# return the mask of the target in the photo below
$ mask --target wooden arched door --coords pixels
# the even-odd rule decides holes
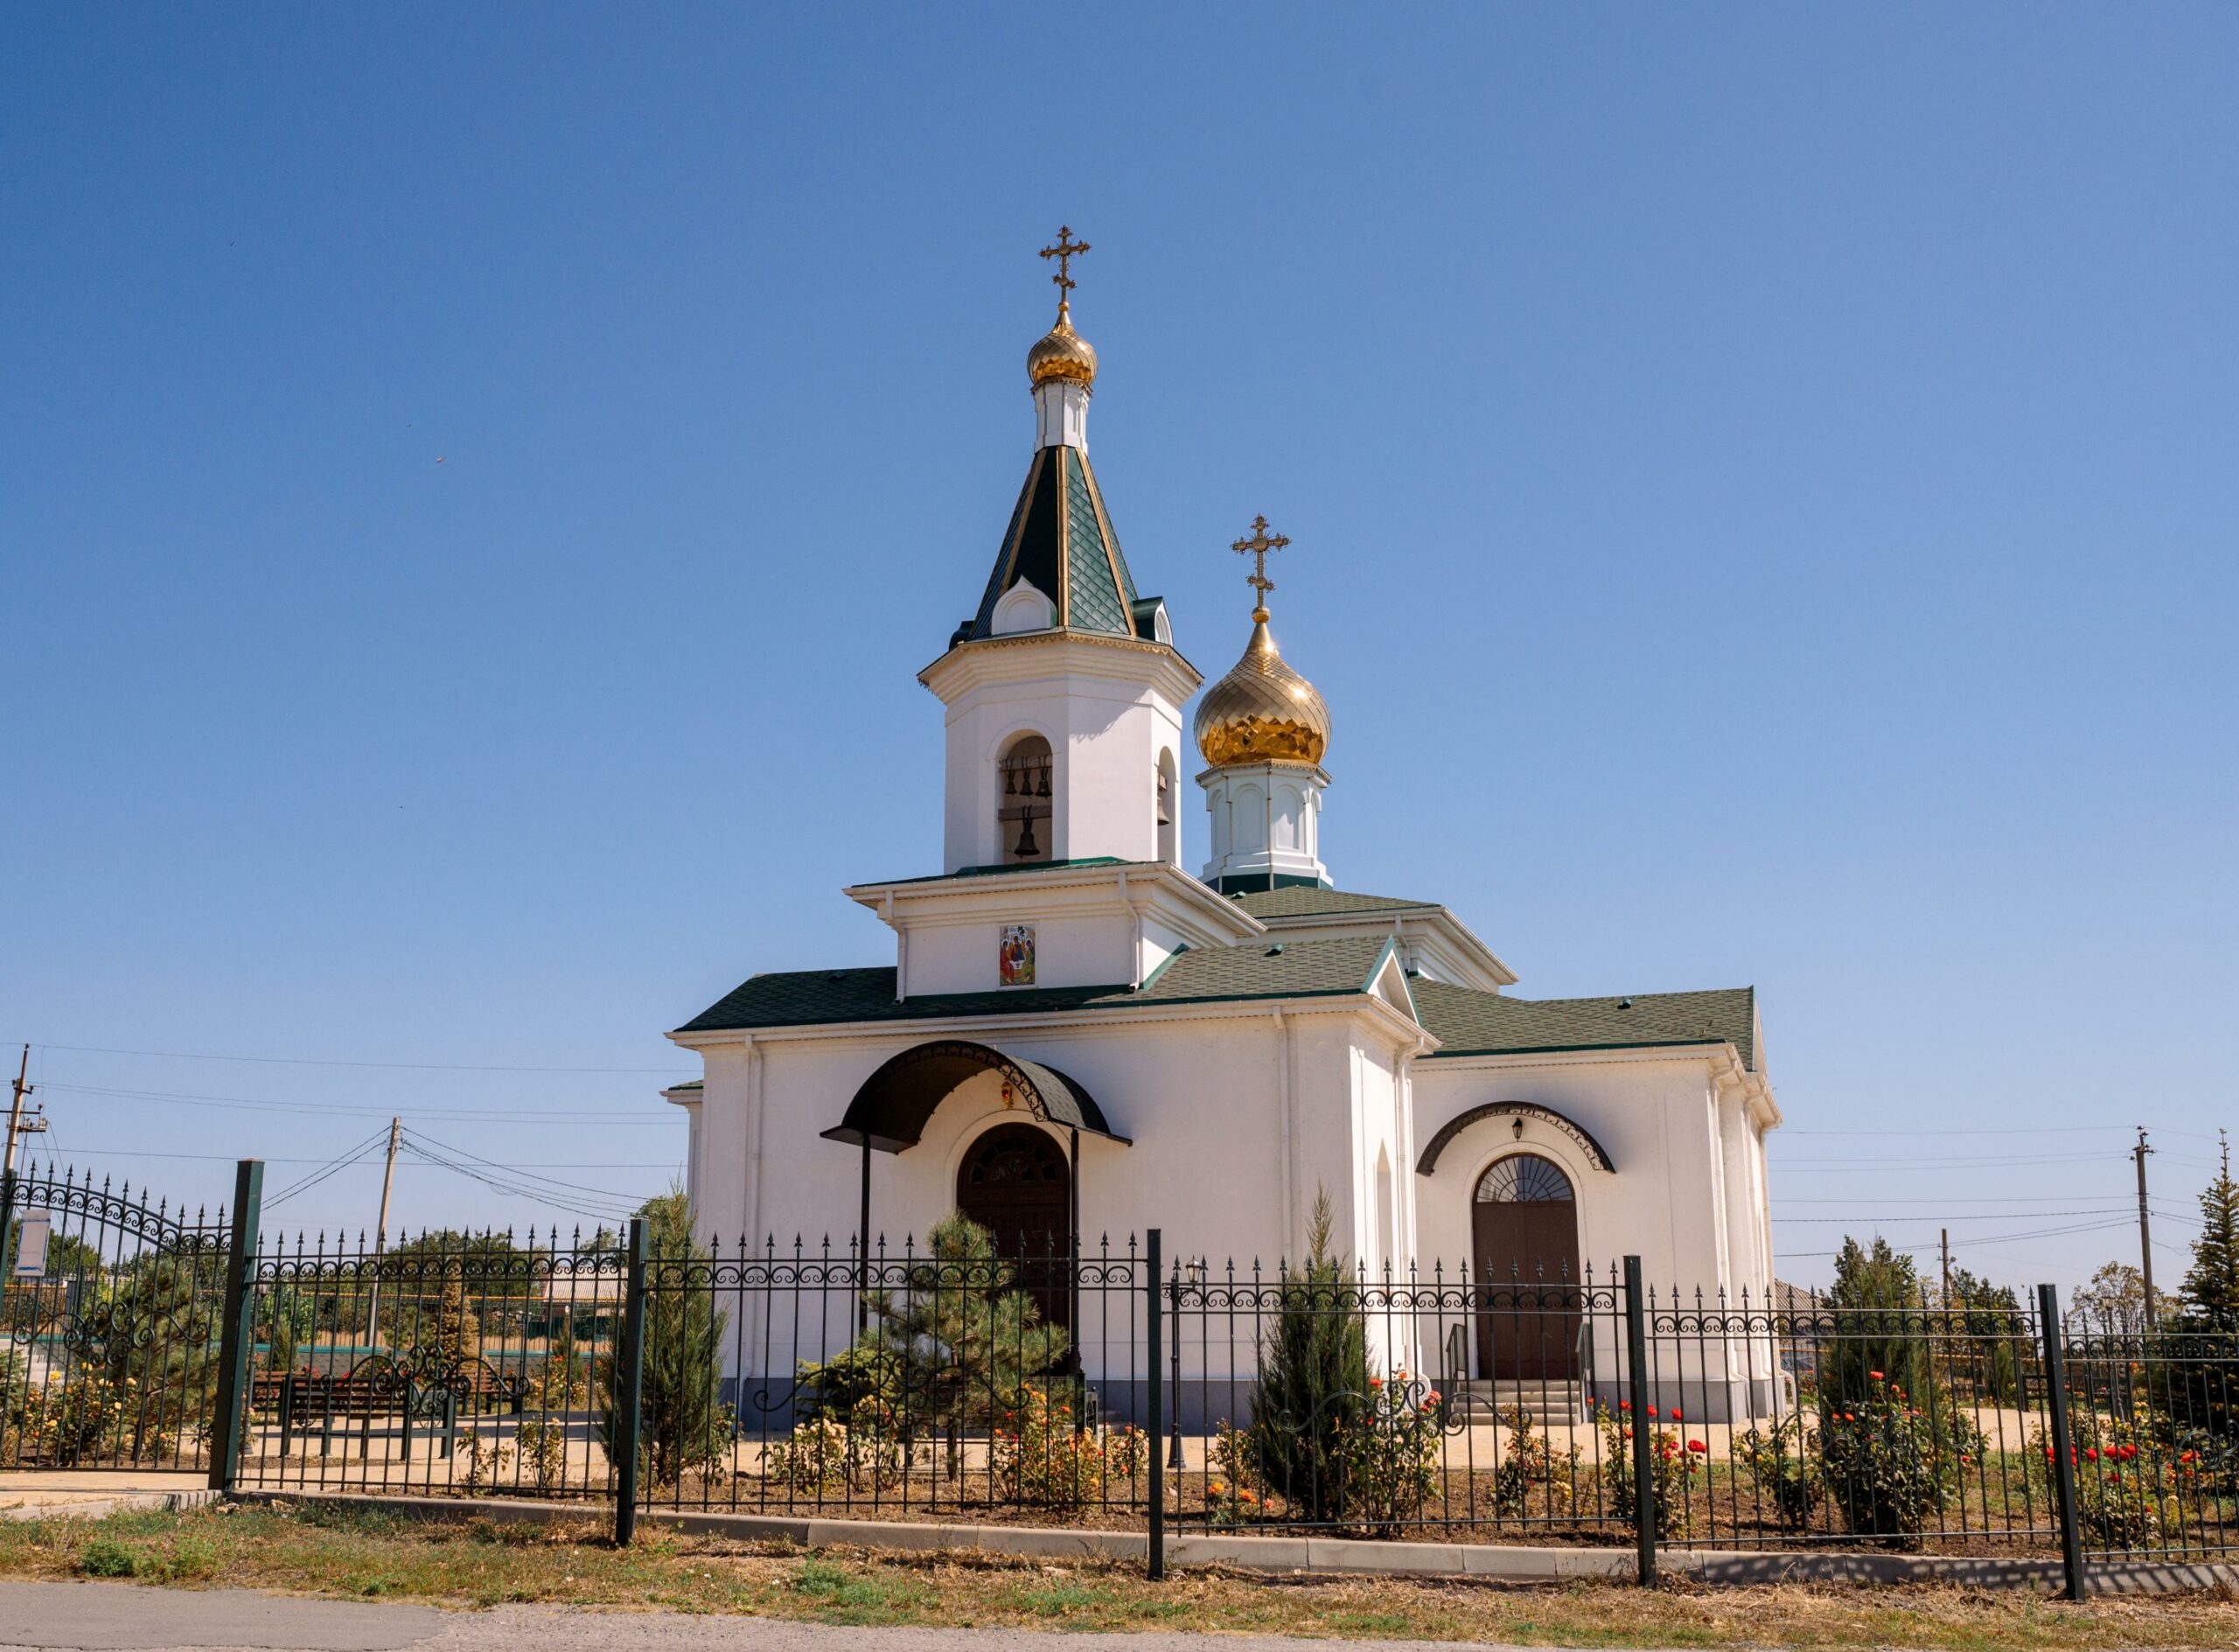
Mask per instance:
[[[1050,1134],[1028,1124],[1006,1124],[988,1130],[969,1147],[959,1171],[957,1209],[993,1234],[995,1253],[1016,1265],[1019,1284],[1032,1293],[1047,1323],[1069,1325],[1071,1176],[1064,1149]]]
[[[1567,1175],[1550,1160],[1520,1152],[1496,1160],[1481,1176],[1472,1202],[1473,1259],[1479,1271],[1481,1298],[1477,1341],[1481,1373],[1496,1380],[1568,1381],[1577,1375],[1577,1340],[1580,1319],[1579,1249],[1575,1195]]]

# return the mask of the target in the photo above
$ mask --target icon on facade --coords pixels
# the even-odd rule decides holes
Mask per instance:
[[[999,979],[1001,986],[1030,986],[1035,983],[1035,931],[1032,925],[1016,924],[1001,928],[999,947]]]

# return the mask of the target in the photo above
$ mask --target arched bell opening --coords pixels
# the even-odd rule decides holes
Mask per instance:
[[[1472,1260],[1480,1279],[1477,1346],[1480,1371],[1496,1382],[1569,1382],[1579,1375],[1578,1342],[1582,1321],[1576,1195],[1570,1178],[1558,1164],[1536,1154],[1517,1151],[1497,1158],[1480,1175],[1472,1198]]]
[[[1052,857],[1053,772],[1054,760],[1050,742],[1041,734],[1029,732],[1013,741],[998,761],[997,820],[1002,864],[1030,864],[1049,861]]]

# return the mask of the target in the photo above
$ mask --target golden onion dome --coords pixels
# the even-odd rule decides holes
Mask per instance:
[[[1069,305],[1062,303],[1055,326],[1029,349],[1028,362],[1030,384],[1036,387],[1051,380],[1069,380],[1090,387],[1097,375],[1098,363],[1095,349],[1072,328],[1069,316]]]
[[[1206,763],[1215,766],[1275,762],[1320,763],[1330,735],[1330,716],[1323,698],[1310,682],[1282,661],[1267,629],[1268,610],[1254,609],[1252,637],[1240,661],[1203,697],[1194,722],[1195,739]]]

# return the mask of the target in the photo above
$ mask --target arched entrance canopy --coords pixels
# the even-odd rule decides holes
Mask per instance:
[[[839,1125],[820,1133],[825,1139],[897,1154],[917,1144],[935,1108],[960,1084],[984,1070],[999,1072],[1032,1116],[1051,1125],[1099,1135],[1127,1146],[1130,1140],[1112,1130],[1096,1102],[1077,1081],[1046,1065],[1008,1056],[977,1042],[951,1040],[921,1043],[889,1059],[862,1083]]]
[[[1496,1117],[1531,1118],[1543,1121],[1560,1131],[1583,1153],[1592,1168],[1607,1173],[1615,1169],[1607,1153],[1589,1133],[1559,1112],[1538,1105],[1513,1101],[1499,1101],[1470,1108],[1447,1122],[1434,1135],[1418,1159],[1417,1175],[1432,1175],[1441,1154],[1455,1137],[1472,1125]]]

